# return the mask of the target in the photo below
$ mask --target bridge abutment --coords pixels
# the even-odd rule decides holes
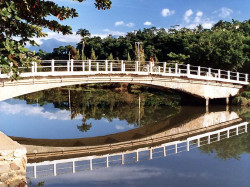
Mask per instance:
[[[0,186],[20,186],[22,187],[27,186],[26,175],[26,167],[27,161],[26,152],[27,152],[25,147],[14,141],[7,136],[1,132],[0,133],[0,182]]]

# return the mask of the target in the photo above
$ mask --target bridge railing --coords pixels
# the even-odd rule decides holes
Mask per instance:
[[[248,132],[248,122],[244,122],[242,123],[221,129],[190,137],[184,140],[171,142],[166,143],[159,146],[142,148],[135,150],[127,151],[119,153],[114,153],[105,155],[97,156],[89,156],[77,158],[70,159],[66,159],[36,163],[27,164],[27,177],[35,178],[45,176],[55,176],[66,173],[75,173],[81,171],[98,169],[99,168],[105,168],[111,167],[116,165],[120,165],[158,158],[180,153],[185,151],[189,151],[196,148],[209,144],[233,137]]]
[[[33,62],[31,67],[20,67],[21,75],[22,77],[39,76],[67,75],[90,74],[107,74],[114,73],[149,74],[159,74],[163,76],[175,76],[179,77],[182,76],[190,78],[198,79],[213,80],[243,84],[248,84],[248,74],[223,70],[219,69],[208,68],[208,67],[195,66],[188,64],[182,64],[161,62],[137,61],[110,60],[72,60],[44,60],[38,63],[37,62]],[[9,75],[5,74],[1,74],[0,70],[0,78],[8,78],[11,73]]]

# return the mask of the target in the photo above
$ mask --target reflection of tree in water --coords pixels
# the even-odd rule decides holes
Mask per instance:
[[[233,137],[226,139],[207,145],[199,147],[202,153],[211,154],[216,154],[216,157],[221,159],[224,160],[235,159],[239,160],[241,155],[244,153],[250,153],[250,132]]]
[[[86,124],[87,120],[90,119],[100,120],[105,117],[110,123],[113,119],[126,120],[128,124],[133,124],[138,127],[138,120],[141,126],[146,125],[161,120],[163,120],[179,111],[178,105],[181,97],[171,92],[162,91],[151,89],[146,89],[140,90],[144,87],[139,87],[135,90],[127,90],[128,86],[118,85],[113,85],[101,84],[101,85],[73,86],[65,88],[57,88],[43,91],[22,96],[18,99],[24,99],[29,104],[39,103],[41,106],[49,103],[53,103],[54,107],[63,110],[70,110],[71,114],[71,119],[73,119],[77,116],[83,114],[82,124],[77,127],[80,130],[85,132],[91,128],[92,124]],[[141,98],[140,116],[139,117],[138,98],[139,94]],[[70,91],[70,104],[69,101],[69,89]]]
[[[81,125],[77,125],[78,130],[82,132],[86,132],[91,129],[92,125],[92,123],[88,123],[90,124],[86,123],[87,121],[86,116],[87,115],[83,114],[82,123]]]

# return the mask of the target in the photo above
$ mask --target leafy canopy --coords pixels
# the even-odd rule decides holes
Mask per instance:
[[[59,22],[65,19],[77,17],[78,15],[75,9],[69,7],[59,6],[54,2],[50,1],[38,0],[0,0],[0,67],[3,73],[8,73],[12,71],[12,77],[17,78],[19,72],[18,67],[25,67],[29,66],[31,62],[35,60],[34,55],[28,50],[23,47],[28,44],[35,45],[39,45],[35,42],[34,38],[45,37],[47,34],[42,32],[42,28],[46,28],[51,30],[55,32],[60,32],[65,35],[66,34],[72,34],[72,30],[70,26],[60,24]],[[105,10],[111,7],[111,0],[95,0],[95,4],[96,8]],[[57,20],[49,19],[50,16],[54,17]],[[73,0],[75,1],[82,2],[86,0]]]

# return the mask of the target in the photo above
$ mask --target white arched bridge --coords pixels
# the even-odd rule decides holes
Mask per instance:
[[[0,100],[3,100],[29,93],[52,88],[71,85],[82,84],[97,83],[120,82],[136,84],[140,84],[158,86],[176,90],[188,93],[192,95],[206,99],[207,106],[209,99],[222,98],[226,98],[227,104],[230,96],[234,96],[248,84],[248,74],[244,74],[242,73],[189,65],[161,62],[152,63],[152,62],[129,61],[93,60],[44,60],[39,63],[34,62],[32,66],[28,68],[20,68],[21,74],[21,79],[14,81],[10,79],[10,75],[6,74],[0,74]]]

